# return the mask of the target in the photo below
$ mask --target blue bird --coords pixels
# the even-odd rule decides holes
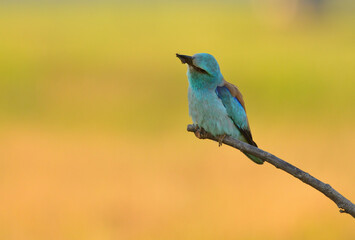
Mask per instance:
[[[227,135],[257,147],[257,144],[253,141],[246,113],[244,100],[241,93],[237,87],[225,80],[221,73],[219,65],[215,58],[211,55],[206,53],[199,53],[191,56],[176,54],[183,64],[188,64],[187,76],[189,84],[188,93],[189,114],[195,124],[220,139],[220,144],[225,136]],[[252,155],[243,153],[257,164],[263,164],[263,160]]]

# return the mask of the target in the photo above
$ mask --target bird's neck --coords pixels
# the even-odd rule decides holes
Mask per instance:
[[[210,90],[215,91],[216,87],[220,85],[220,81],[221,83],[223,81],[223,77],[207,75],[196,74],[192,73],[188,73],[188,78],[190,87],[194,90]]]

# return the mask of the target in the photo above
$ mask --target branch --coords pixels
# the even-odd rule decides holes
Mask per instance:
[[[341,213],[347,213],[355,218],[355,205],[330,186],[298,168],[283,160],[269,153],[258,148],[243,142],[235,139],[229,136],[225,136],[222,141],[225,144],[255,156],[262,159],[280,169],[288,173],[321,192],[335,203],[339,208]],[[201,139],[208,139],[213,140],[219,142],[219,138],[218,138],[207,132],[195,125],[187,125],[187,131],[194,132],[197,137]]]

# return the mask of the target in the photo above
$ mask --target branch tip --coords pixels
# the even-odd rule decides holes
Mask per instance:
[[[271,164],[277,168],[282,170],[288,173],[321,192],[327,197],[339,206],[341,206],[339,212],[342,213],[347,213],[355,218],[355,205],[334,189],[328,184],[322,182],[308,173],[277,157],[265,151],[241,141],[228,136],[223,137],[222,139],[214,136],[196,125],[189,124],[187,127],[187,132],[194,132],[196,136],[201,139],[209,139],[217,142],[221,145],[223,143],[239,150],[243,152],[243,153],[247,153],[262,159]]]

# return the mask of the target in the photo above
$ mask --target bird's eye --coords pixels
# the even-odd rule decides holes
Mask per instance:
[[[195,70],[203,74],[207,74],[209,73],[205,70],[201,68],[194,66],[193,66]]]

